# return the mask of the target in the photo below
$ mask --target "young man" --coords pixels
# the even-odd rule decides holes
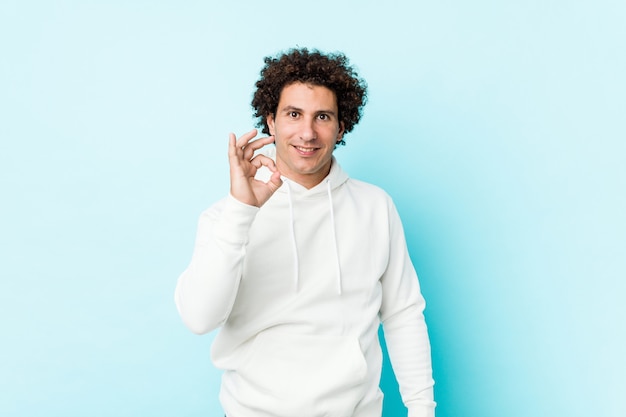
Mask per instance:
[[[211,349],[214,365],[224,370],[220,399],[228,417],[381,417],[383,395],[379,388],[382,357],[377,331],[382,321],[392,364],[410,417],[434,417],[433,384],[429,342],[423,314],[424,300],[407,250],[400,219],[390,198],[380,188],[349,178],[333,157],[333,150],[360,119],[367,89],[344,55],[294,49],[275,58],[267,57],[251,104],[267,137],[256,139],[256,129],[238,138],[230,134],[229,151],[231,194],[204,212],[199,220],[196,247],[190,264],[177,281],[175,300],[182,319],[193,332],[203,334],[222,326]]]

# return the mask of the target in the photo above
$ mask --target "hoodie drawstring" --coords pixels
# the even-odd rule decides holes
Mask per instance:
[[[327,179],[327,190],[329,202],[330,216],[331,223],[332,229],[333,241],[336,264],[337,281],[337,285],[338,295],[342,295],[342,288],[341,271],[338,250],[337,237],[335,220],[334,215],[334,211],[332,195],[332,191],[330,179]]]
[[[292,198],[291,189],[288,181],[284,181],[286,185],[288,196],[290,215],[290,219],[291,239],[293,252],[294,264],[294,280],[295,290],[298,291],[299,283],[299,260],[297,250],[297,246],[295,232],[295,225],[293,205]]]
[[[342,295],[342,280],[340,263],[338,251],[337,235],[332,194],[332,189],[330,180],[326,179],[327,188],[327,192],[329,203],[330,218],[332,231],[332,241],[335,257],[335,264],[337,279],[337,291],[338,295]],[[294,271],[294,282],[295,290],[298,291],[299,285],[299,260],[297,248],[297,244],[295,230],[295,222],[291,188],[288,181],[284,181],[287,191],[289,204],[291,241],[293,253]]]

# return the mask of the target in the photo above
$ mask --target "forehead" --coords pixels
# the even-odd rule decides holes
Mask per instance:
[[[306,83],[297,82],[286,85],[281,92],[278,107],[280,109],[287,107],[296,107],[305,110],[313,110],[311,111],[322,110],[337,111],[337,102],[335,93],[327,87]]]

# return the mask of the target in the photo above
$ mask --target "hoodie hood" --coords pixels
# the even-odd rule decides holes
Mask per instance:
[[[347,174],[342,170],[334,156],[332,156],[331,167],[329,174],[317,185],[309,189],[294,181],[282,175],[283,185],[275,192],[286,196],[289,202],[291,241],[294,269],[293,273],[295,290],[298,291],[299,287],[299,263],[298,248],[295,230],[294,207],[293,201],[302,198],[325,194],[328,200],[329,214],[328,218],[332,229],[332,242],[328,242],[334,248],[337,283],[337,291],[338,295],[342,295],[342,277],[338,251],[337,236],[333,200],[333,191],[345,183],[349,178]],[[271,176],[271,172],[266,166],[258,170],[255,178],[264,181],[268,181]],[[269,147],[263,150],[264,155],[276,160],[275,147]]]

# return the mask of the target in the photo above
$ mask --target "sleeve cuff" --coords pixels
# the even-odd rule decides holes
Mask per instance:
[[[260,208],[243,203],[236,199],[230,194],[226,199],[216,227],[216,235],[222,240],[234,244],[243,244],[247,243],[249,230]]]
[[[409,407],[408,416],[409,417],[433,417],[435,416],[434,405],[433,407],[427,406],[414,406],[410,408]]]

